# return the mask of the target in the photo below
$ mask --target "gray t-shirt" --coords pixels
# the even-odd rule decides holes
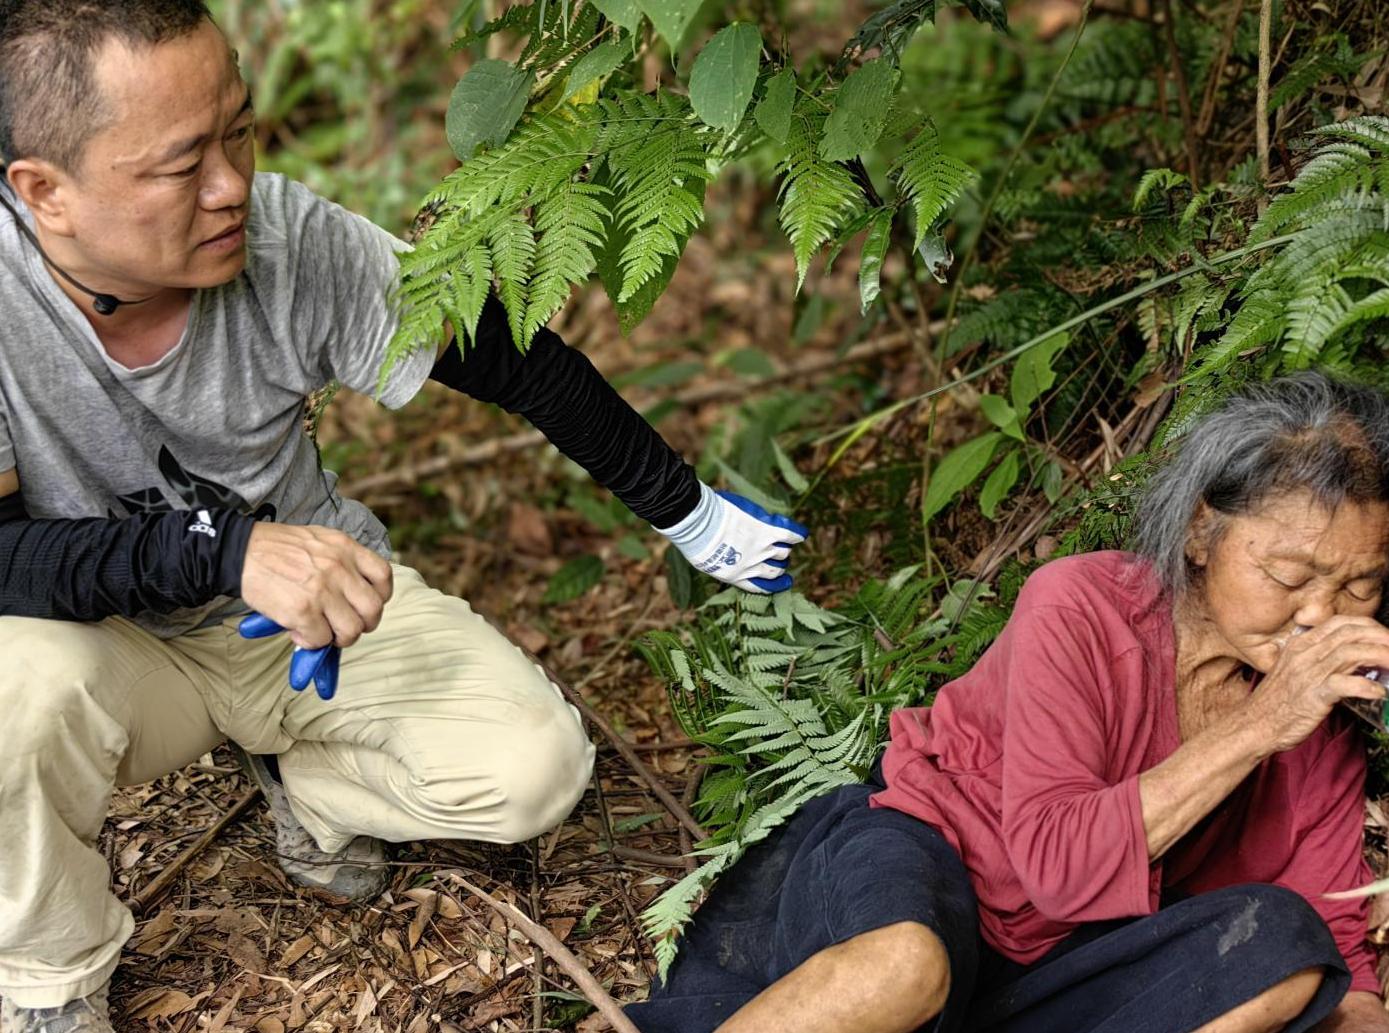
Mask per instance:
[[[316,449],[301,425],[304,399],[335,379],[360,392],[375,393],[385,350],[398,322],[390,298],[399,271],[395,251],[406,246],[383,230],[279,175],[255,176],[247,231],[245,272],[225,286],[195,292],[186,330],[176,348],[155,364],[132,371],[110,359],[84,316],[55,283],[37,252],[0,208],[0,302],[7,328],[0,332],[0,471],[17,468],[28,513],[37,518],[118,517],[149,510],[230,508],[287,523],[336,527],[384,556],[390,549],[385,528],[367,508],[336,493],[336,475],[321,470]],[[221,599],[199,609],[138,618],[143,627],[169,638],[245,609],[238,600]],[[396,365],[379,401],[396,409],[416,394],[435,359],[426,350]],[[114,398],[77,350],[96,356],[136,400]]]

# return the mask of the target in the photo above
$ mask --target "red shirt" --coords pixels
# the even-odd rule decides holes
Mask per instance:
[[[894,712],[883,771],[888,788],[873,797],[873,805],[898,809],[936,826],[961,853],[978,898],[983,936],[999,952],[1023,964],[1036,960],[1083,922],[1152,914],[1165,886],[1190,894],[1248,882],[1275,883],[1302,894],[1326,920],[1353,975],[1352,989],[1379,992],[1374,953],[1366,941],[1369,900],[1330,901],[1322,893],[1361,886],[1373,877],[1362,856],[1365,749],[1351,718],[1337,712],[1300,746],[1263,762],[1215,811],[1156,863],[1149,863],[1137,778],[1180,746],[1174,687],[1175,640],[1170,610],[1146,564],[1128,553],[1102,552],[1060,559],[1031,575],[1003,632],[970,672],[941,689],[932,707]]]

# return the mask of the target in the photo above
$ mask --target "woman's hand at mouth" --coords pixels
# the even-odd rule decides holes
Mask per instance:
[[[1336,616],[1303,633],[1291,635],[1281,647],[1276,663],[1245,701],[1246,716],[1263,729],[1266,743],[1274,753],[1291,749],[1306,739],[1322,723],[1338,701],[1350,698],[1384,701],[1385,688],[1361,672],[1371,668],[1389,670],[1389,628],[1366,616]]]

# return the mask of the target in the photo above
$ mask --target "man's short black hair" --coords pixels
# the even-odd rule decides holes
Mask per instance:
[[[133,46],[152,46],[193,32],[211,15],[204,0],[0,0],[0,159],[7,162],[25,158],[44,159],[70,172],[79,166],[85,144],[110,115],[94,79],[94,62],[101,48],[113,37]]]

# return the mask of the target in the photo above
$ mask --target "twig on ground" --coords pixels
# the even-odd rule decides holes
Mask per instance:
[[[135,914],[140,915],[161,898],[173,884],[182,870],[232,823],[253,806],[260,799],[260,789],[256,787],[247,791],[218,819],[188,847],[172,861],[149,883],[136,894],[128,905]]]
[[[706,766],[697,762],[694,770],[691,774],[682,793],[681,802],[688,809],[692,808],[697,797],[707,770]],[[681,826],[679,833],[681,850],[684,857],[684,864],[688,871],[694,871],[697,867],[697,863],[692,855],[693,842],[688,831]]]
[[[452,870],[439,873],[451,880],[505,918],[513,922],[571,978],[585,997],[613,1027],[616,1033],[640,1033],[637,1027],[625,1016],[620,1007],[587,968],[547,929],[533,921],[512,905],[498,900],[470,882],[458,871]]]
[[[544,975],[544,953],[537,943],[534,947],[534,972],[532,1010],[532,1018],[534,1029],[539,1030],[544,1028],[544,999],[543,995]],[[543,923],[544,914],[540,891],[540,868],[539,863],[540,841],[538,837],[531,841],[530,848],[531,875],[530,888],[530,900],[531,914],[537,923]]]
[[[584,700],[582,696],[571,688],[550,668],[544,667],[546,674],[565,696],[583,715],[590,724],[596,727],[633,770],[650,788],[652,792],[677,820],[683,826],[698,839],[704,839],[706,834],[689,812],[664,785],[615,729]]]
[[[668,868],[677,868],[686,867],[686,862],[691,859],[681,856],[664,854],[653,851],[619,845],[614,843],[609,847],[611,854],[621,859],[646,864],[652,864]]]

